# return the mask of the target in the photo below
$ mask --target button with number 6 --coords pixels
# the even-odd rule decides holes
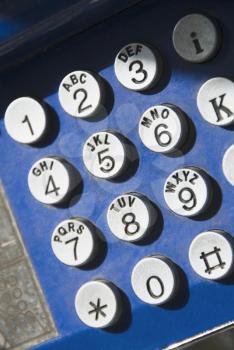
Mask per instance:
[[[131,242],[138,241],[146,236],[150,231],[155,224],[157,220],[157,211],[152,205],[148,198],[143,195],[139,193],[126,193],[114,199],[110,205],[107,212],[107,221],[111,231],[118,238],[122,240]]]
[[[162,61],[161,56],[156,49],[144,44],[140,43],[131,43],[122,48],[117,55],[115,61],[114,67],[116,76],[120,83],[126,88],[131,90],[140,91],[148,89],[160,79],[162,72]]]
[[[89,172],[96,177],[106,179],[113,178],[121,174],[126,165],[127,161],[127,146],[123,136],[115,132],[111,131],[100,131],[90,136],[84,145],[83,150],[83,160],[86,167]]]
[[[31,194],[39,201],[45,204],[54,205],[66,200],[68,196],[74,188],[76,188],[81,180],[78,172],[65,160],[60,158],[54,157],[46,157],[41,159],[34,163],[29,172],[28,177],[28,184]]]
[[[145,146],[154,152],[165,153],[173,152],[179,149],[184,141],[187,134],[187,126],[185,114],[177,107],[172,105],[168,105],[159,105],[153,106],[145,111],[140,120],[139,125],[139,134],[142,141]]]
[[[63,263],[67,265],[74,266],[81,266],[85,264],[90,261],[95,254],[96,243],[95,234],[95,229],[93,225],[86,219],[80,218],[71,219],[65,220],[57,225],[52,234],[51,243],[52,249],[56,257]]]
[[[40,140],[44,134],[46,130],[47,126],[47,117],[46,112],[43,105],[33,98],[29,97],[20,97],[11,102],[6,110],[4,120],[6,129],[9,135],[16,141],[25,144],[32,144]]]
[[[179,215],[189,217],[198,215],[205,211],[210,203],[211,195],[211,186],[210,181],[207,174],[202,170],[198,168],[192,167],[185,167],[187,168],[182,168],[175,171],[168,177],[165,183],[164,190],[164,197],[167,204],[170,209],[175,213]]]

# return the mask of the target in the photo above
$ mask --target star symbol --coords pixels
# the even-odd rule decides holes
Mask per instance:
[[[101,316],[106,317],[106,313],[102,310],[107,307],[107,304],[103,305],[101,305],[101,301],[98,297],[96,305],[94,302],[90,301],[89,304],[93,309],[88,312],[89,314],[96,313],[95,318],[96,322],[99,318],[99,315],[103,315]]]

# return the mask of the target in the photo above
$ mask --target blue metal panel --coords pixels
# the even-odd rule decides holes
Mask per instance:
[[[60,122],[57,136],[39,147],[30,147],[17,144],[7,136],[1,118],[0,125],[0,174],[11,205],[55,320],[61,339],[38,349],[92,349],[115,350],[119,349],[146,350],[160,349],[165,346],[234,319],[234,285],[232,279],[225,282],[215,282],[203,280],[193,272],[188,260],[188,249],[191,241],[201,231],[214,228],[220,228],[234,235],[233,221],[234,217],[234,188],[227,183],[222,172],[221,163],[224,152],[234,141],[232,129],[211,126],[202,119],[196,106],[196,97],[199,87],[208,79],[215,76],[233,77],[233,19],[234,3],[229,1],[200,0],[196,1],[159,0],[145,2],[36,57],[25,65],[1,75],[0,82],[2,115],[9,102],[14,98],[25,95],[37,96],[47,102],[54,110]],[[178,217],[169,211],[163,199],[163,186],[169,172],[184,165],[193,165],[205,169],[216,181],[221,190],[220,204],[217,196],[217,208],[210,217],[198,220]],[[151,105],[167,102],[177,105],[186,112],[196,128],[195,142],[185,155],[175,158],[151,152],[141,144],[138,134],[138,122],[142,113]],[[82,145],[93,132],[108,128],[115,129],[127,136],[137,147],[140,159],[139,166],[134,176],[124,182],[114,183],[94,178],[88,175],[82,161]],[[74,215],[87,217],[101,229],[107,241],[107,256],[101,265],[90,270],[70,268],[61,264],[53,255],[50,245],[51,232],[58,222]],[[160,209],[163,219],[162,229],[158,238],[149,244],[137,245],[119,241],[111,234],[106,221],[106,209],[115,196],[126,191],[138,191],[146,194]],[[32,163],[46,155],[58,155],[66,158],[79,169],[84,182],[84,187],[80,198],[68,208],[50,208],[42,205],[33,199],[27,187],[27,174]],[[59,104],[57,92],[59,83],[66,74],[75,69],[89,69],[98,72],[110,85],[113,90],[113,105],[107,117],[98,121],[78,120],[67,115]],[[128,315],[121,329],[105,330],[88,329],[77,317],[74,306],[74,299],[77,289],[86,281],[100,277],[113,281],[127,295]],[[176,302],[168,306],[154,307],[142,303],[133,293],[130,282],[131,269],[139,259],[153,253],[158,253],[168,256],[179,265],[184,272],[183,290]],[[124,44],[137,41],[149,42],[160,49],[167,63],[167,73],[161,87],[149,93],[139,93],[126,90],[118,82],[114,74],[113,64],[116,53]],[[195,11],[204,11],[218,19],[223,29],[223,45],[216,58],[209,62],[197,65],[187,63],[178,57],[173,48],[171,39],[174,24],[184,15]]]

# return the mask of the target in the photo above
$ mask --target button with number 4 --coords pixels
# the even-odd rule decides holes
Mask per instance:
[[[78,173],[68,162],[63,159],[54,157],[47,157],[41,159],[34,163],[29,172],[28,177],[28,184],[31,194],[39,201],[46,204],[54,205],[66,200],[71,191],[77,186],[81,179]]]
[[[153,207],[148,198],[139,193],[126,193],[114,199],[108,208],[107,217],[108,224],[113,234],[118,238],[122,240],[131,242],[140,240],[148,234],[155,223],[157,219],[157,211]]]
[[[117,78],[122,85],[129,89],[137,91],[145,90],[149,88],[159,80],[161,76],[162,72],[162,61],[161,56],[157,50],[150,47],[144,44],[138,43],[131,43],[122,48],[117,55],[115,61],[114,67]]]
[[[95,254],[96,243],[94,227],[87,219],[79,218],[75,218],[73,219],[65,220],[58,225],[54,230],[52,235],[51,242],[52,249],[56,257],[63,263],[70,266],[81,266],[89,262]]]
[[[4,120],[6,129],[9,135],[16,141],[25,144],[31,144],[39,141],[44,134],[46,130],[47,126],[47,117],[46,112],[43,106],[38,101],[33,98],[29,97],[21,97],[11,102],[6,111]]]
[[[171,300],[175,295],[178,287],[179,281],[178,273],[176,265],[168,258],[160,255],[146,257],[139,261],[135,266],[132,272],[131,279],[132,286],[135,293],[143,302],[154,305],[160,305],[165,303]]]
[[[164,104],[166,105],[159,105],[153,106],[145,111],[140,120],[139,125],[139,134],[142,141],[145,146],[151,150],[155,152],[166,153],[173,152],[179,149],[185,139],[187,132],[187,127],[186,118],[184,114],[178,107],[171,105]]]
[[[105,179],[109,179],[117,176],[122,172],[126,165],[127,159],[127,151],[126,144],[123,137],[117,133],[110,131],[100,131],[90,136],[86,142],[83,148],[83,160],[86,167],[89,172],[93,175],[97,177]]]
[[[86,71],[74,71],[65,76],[60,85],[58,94],[60,103],[65,111],[72,116],[80,118],[86,118],[91,117],[97,114],[102,104],[102,82],[100,77],[96,74]]]
[[[167,179],[164,188],[164,197],[167,204],[170,209],[175,213],[179,215],[188,217],[197,215],[202,213],[207,207],[210,202],[210,197],[211,191],[210,182],[208,177],[205,172],[200,169],[192,167],[189,167],[175,170]]]

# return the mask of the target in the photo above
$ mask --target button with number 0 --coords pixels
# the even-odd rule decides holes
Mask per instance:
[[[105,179],[109,179],[117,176],[122,172],[126,165],[127,159],[127,150],[126,145],[122,136],[112,131],[100,131],[90,136],[84,145],[83,150],[83,160],[86,167],[89,172],[93,175],[97,177]]]
[[[173,152],[179,149],[184,141],[187,134],[187,127],[186,118],[184,114],[178,107],[171,105],[164,104],[166,105],[159,105],[153,106],[145,111],[140,120],[139,125],[139,134],[142,141],[145,146],[151,150],[155,152],[166,153]]]
[[[81,266],[89,262],[95,254],[96,246],[95,231],[94,226],[86,219],[78,218],[71,219],[65,220],[57,225],[52,234],[51,243],[52,249],[56,257],[63,263],[67,265],[74,266]]]
[[[219,230],[212,230],[205,232],[201,233],[195,237],[190,246],[189,251],[189,259],[192,267],[197,274],[204,278],[212,280],[218,280],[225,277],[230,274],[233,269],[233,238],[227,233],[223,231]]]
[[[175,295],[178,287],[179,281],[178,273],[176,265],[172,261],[166,257],[159,255],[152,256],[146,257],[139,261],[135,266],[132,272],[131,279],[132,286],[135,293],[139,299],[146,303],[154,305],[160,305],[165,303],[171,300]]]
[[[139,193],[126,193],[114,199],[108,208],[107,217],[108,224],[113,234],[118,238],[122,240],[131,242],[140,240],[148,234],[157,220],[157,211],[153,207],[147,197],[146,197]]]
[[[117,322],[121,314],[122,309],[122,305],[120,293],[117,287],[112,283],[108,281],[104,280],[96,280],[85,283],[81,287],[78,291],[75,298],[75,306],[77,314],[83,323],[84,323],[90,327],[97,328],[105,328],[111,326]]]
[[[47,117],[46,112],[42,104],[33,98],[29,97],[20,97],[11,102],[6,111],[4,120],[6,129],[9,135],[16,141],[25,144],[31,144],[39,141],[44,134],[46,130],[47,126]]]
[[[200,169],[193,167],[185,167],[187,168],[182,168],[175,171],[167,178],[164,188],[164,197],[167,204],[170,209],[175,213],[179,215],[188,217],[197,215],[202,213],[207,207],[210,202],[211,190],[210,182],[208,177],[205,172]]]
[[[86,118],[91,117],[97,114],[102,104],[102,100],[103,94],[102,92],[103,86],[101,79],[98,75],[87,71],[74,71],[65,76],[60,85],[58,94],[60,103],[65,111],[72,116],[80,118]]]
[[[161,56],[157,50],[148,46],[144,44],[138,43],[131,43],[122,48],[117,55],[115,61],[114,67],[117,78],[122,85],[129,89],[137,91],[145,90],[149,88],[159,80],[161,76],[162,72],[162,61]]]
[[[34,163],[29,172],[28,177],[28,184],[31,194],[39,201],[46,204],[54,205],[66,200],[71,191],[77,186],[81,179],[79,175],[69,163],[63,159],[55,157],[46,157],[41,159]]]

